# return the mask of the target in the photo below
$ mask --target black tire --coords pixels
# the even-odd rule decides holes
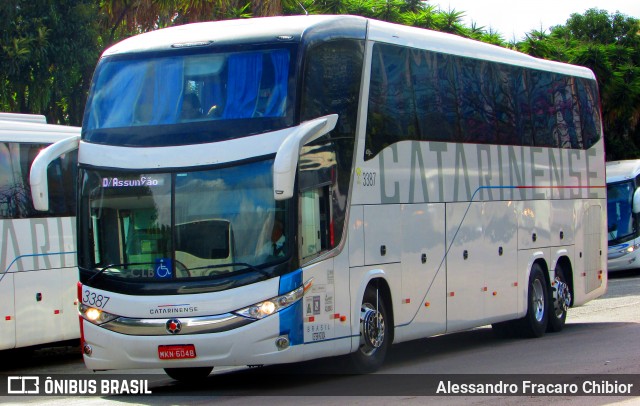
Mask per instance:
[[[388,316],[386,303],[381,291],[375,287],[369,286],[365,292],[361,306],[360,325],[360,339],[359,348],[353,353],[349,354],[350,368],[352,372],[361,374],[374,372],[382,366],[390,343],[391,336],[390,325],[390,320]]]
[[[542,268],[539,264],[534,263],[531,269],[528,286],[528,300],[527,313],[522,319],[518,320],[518,332],[524,337],[536,338],[543,336],[546,331],[549,318],[549,287],[544,276]]]
[[[175,380],[186,383],[191,383],[200,381],[204,381],[209,375],[213,369],[213,367],[193,367],[189,368],[165,368],[164,370],[167,375]]]
[[[547,331],[552,332],[558,332],[562,330],[565,324],[568,309],[572,299],[570,290],[567,284],[566,274],[561,266],[557,264],[555,271],[555,280],[552,287],[551,299],[549,302],[549,320],[547,328]]]

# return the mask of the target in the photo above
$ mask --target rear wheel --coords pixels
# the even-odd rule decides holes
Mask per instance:
[[[359,347],[354,353],[350,354],[351,365],[354,372],[359,373],[368,373],[373,372],[380,368],[384,361],[388,347],[390,343],[390,330],[389,321],[384,298],[378,289],[370,286],[365,292],[361,306],[360,323],[360,338]]]
[[[526,315],[518,321],[518,332],[525,337],[539,337],[543,336],[546,330],[549,318],[548,314],[549,304],[549,290],[543,272],[542,268],[539,264],[534,263],[531,270],[528,286],[528,306]]]
[[[201,381],[205,380],[209,375],[214,367],[192,367],[190,368],[165,368],[164,370],[167,375],[172,378],[178,381],[187,383]]]
[[[556,268],[554,282],[552,286],[553,293],[549,308],[549,320],[547,328],[547,331],[554,332],[558,332],[562,330],[565,324],[568,309],[571,303],[572,297],[563,268],[559,264]]]

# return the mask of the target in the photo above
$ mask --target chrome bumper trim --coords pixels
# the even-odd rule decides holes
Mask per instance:
[[[157,336],[174,335],[167,331],[166,324],[168,320],[173,319],[179,320],[181,324],[181,330],[177,335],[201,334],[214,333],[232,330],[251,323],[255,321],[229,313],[219,315],[194,317],[157,318],[151,319],[120,317],[112,321],[100,325],[100,327],[119,333],[127,335],[150,336]]]

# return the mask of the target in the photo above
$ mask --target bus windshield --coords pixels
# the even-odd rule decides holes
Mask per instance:
[[[615,245],[629,240],[635,237],[636,231],[636,227],[632,210],[632,202],[633,194],[635,190],[633,181],[626,181],[607,185],[607,204],[608,226],[608,237],[609,245]]]
[[[88,141],[119,144],[124,141],[129,145],[175,145],[214,141],[279,129],[292,125],[292,64],[291,48],[275,48],[213,52],[207,46],[206,53],[166,53],[135,58],[125,56],[104,58],[97,68],[87,106],[82,136]],[[163,126],[162,131],[149,131],[147,126]],[[191,124],[187,132],[184,124]]]
[[[269,160],[232,167],[190,172],[133,175],[129,173],[102,172],[87,170],[83,172],[83,212],[80,221],[88,223],[92,235],[93,251],[92,268],[106,276],[154,280],[159,281],[186,278],[229,276],[236,271],[259,270],[261,265],[284,260],[289,254],[289,246],[285,236],[286,224],[286,204],[273,200],[272,173],[273,160]]]

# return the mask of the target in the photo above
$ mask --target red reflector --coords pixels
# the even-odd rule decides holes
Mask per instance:
[[[5,319],[6,321],[10,321],[11,320],[11,316],[6,316]]]
[[[585,272],[584,271],[581,275],[581,276],[586,277],[587,273]]]
[[[337,313],[333,315],[333,318],[336,319],[340,318],[340,314],[338,313]]]
[[[158,345],[158,353],[159,359],[163,360],[172,359],[185,359],[196,358],[196,353],[194,344],[188,344],[184,345]]]
[[[82,286],[81,282],[78,282],[77,285],[77,299],[80,300],[81,300],[82,296]]]
[[[310,316],[309,318],[308,316],[308,322],[314,322],[315,319],[314,316]]]
[[[450,292],[449,295],[450,297],[454,297],[455,296],[455,292]]]
[[[403,300],[404,305],[405,304],[409,304],[411,301],[411,299],[409,298],[407,298]]]
[[[487,287],[483,287],[482,290],[484,292],[485,292],[489,289]]]
[[[516,287],[518,286],[518,282],[514,282],[513,286]]]
[[[60,310],[54,310],[54,314],[56,315],[60,314]]]

